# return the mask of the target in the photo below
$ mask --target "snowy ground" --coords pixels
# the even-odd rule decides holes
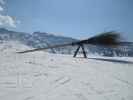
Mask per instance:
[[[132,79],[133,71],[133,58],[111,58],[99,57],[89,56],[88,59],[78,58],[73,58],[70,56],[55,54],[51,54],[44,52],[38,52],[23,54],[18,54],[14,52],[21,50],[27,49],[29,48],[18,43],[9,42],[11,43],[6,43],[0,44],[0,96],[0,100],[133,100],[133,77]]]

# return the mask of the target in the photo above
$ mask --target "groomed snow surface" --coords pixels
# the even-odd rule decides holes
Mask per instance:
[[[50,54],[46,52],[36,52],[24,54],[19,54],[15,52],[20,50],[31,49],[17,42],[6,42],[1,44],[0,45],[0,100],[133,100],[133,58],[120,57],[113,57],[115,58],[108,57],[88,56],[88,59],[80,58],[82,57],[74,58],[72,56],[55,54]]]

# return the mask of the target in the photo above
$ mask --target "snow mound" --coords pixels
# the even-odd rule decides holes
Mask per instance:
[[[20,50],[31,49],[26,46],[16,42],[8,42],[0,44],[0,57],[1,55],[0,62],[0,99],[3,100],[133,100],[133,77],[132,79],[133,71],[133,58],[117,58],[119,57],[112,58],[98,57],[91,56],[87,59],[81,58],[73,58],[70,56],[55,54],[50,54],[46,52],[36,52],[24,54],[17,54],[16,51],[22,51]]]
[[[22,50],[29,49],[31,48],[25,45],[20,43],[21,42],[15,41],[1,41],[0,44],[0,51],[3,52],[14,52],[12,51],[16,52]]]

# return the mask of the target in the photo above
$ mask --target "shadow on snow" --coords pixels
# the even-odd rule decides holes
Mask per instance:
[[[102,61],[105,61],[115,63],[128,64],[133,64],[133,62],[132,61],[128,61],[115,59],[111,59],[99,58],[87,58],[90,59]]]

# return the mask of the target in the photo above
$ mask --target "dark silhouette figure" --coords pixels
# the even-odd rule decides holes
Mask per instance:
[[[79,44],[79,45],[75,52],[73,57],[76,57],[77,53],[78,53],[80,48],[82,48],[83,54],[85,59],[86,58],[87,58],[86,52],[83,44]]]

